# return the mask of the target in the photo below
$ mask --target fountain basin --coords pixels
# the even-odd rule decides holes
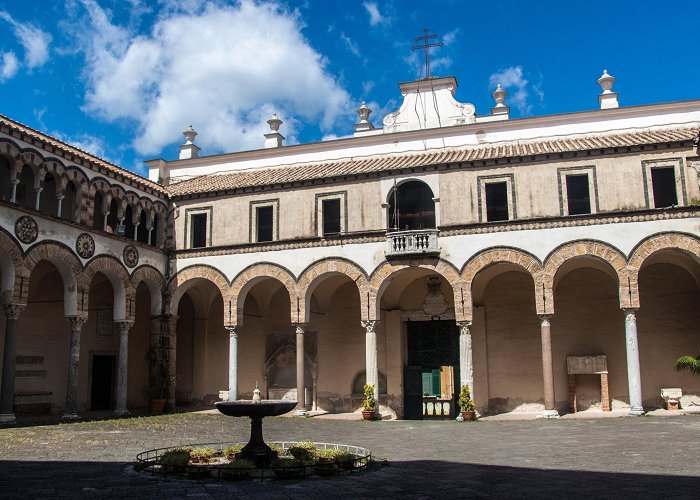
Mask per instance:
[[[295,408],[298,403],[297,401],[277,400],[264,400],[257,402],[250,400],[239,400],[235,401],[224,401],[215,403],[216,408],[225,415],[236,417],[255,417],[278,416],[287,413]]]

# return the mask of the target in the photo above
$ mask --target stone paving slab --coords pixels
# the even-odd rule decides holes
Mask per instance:
[[[134,471],[131,463],[139,452],[158,447],[227,441],[248,441],[249,421],[213,414],[192,413],[161,416],[0,429],[0,497],[7,498],[402,498],[414,499],[425,498],[655,498],[669,496],[700,499],[700,416],[683,416],[675,418],[633,417],[595,420],[501,421],[462,423],[447,421],[395,421],[373,422],[293,418],[265,418],[265,437],[269,440],[311,440],[359,445],[371,449],[375,457],[386,458],[389,465],[375,465],[368,471],[326,478],[314,478],[303,481],[205,483],[147,476]]]

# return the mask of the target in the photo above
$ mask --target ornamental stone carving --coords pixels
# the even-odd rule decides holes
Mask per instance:
[[[124,248],[123,254],[123,258],[124,262],[127,267],[132,268],[138,264],[139,258],[138,250],[132,245],[129,245]]]
[[[77,237],[76,242],[75,249],[77,253],[81,258],[86,259],[90,258],[94,255],[95,251],[95,244],[94,240],[90,234],[86,233],[82,233]]]
[[[38,236],[38,226],[34,219],[28,216],[22,216],[15,222],[15,235],[22,243],[29,244],[35,241]]]

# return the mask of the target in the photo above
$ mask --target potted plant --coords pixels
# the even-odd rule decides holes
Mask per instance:
[[[363,404],[363,409],[362,414],[364,420],[375,420],[377,417],[377,402],[374,396],[374,384],[365,384],[363,390],[365,397]]]
[[[169,381],[167,373],[167,368],[160,358],[157,346],[152,346],[146,353],[145,357],[149,372],[148,379],[148,384],[146,389],[149,400],[149,407],[150,413],[163,413],[168,389]]]
[[[680,358],[675,362],[675,366],[678,371],[683,370],[689,370],[692,374],[696,375],[700,375],[700,354],[696,357],[689,355],[685,355]]]
[[[476,419],[475,405],[471,397],[471,394],[469,386],[465,384],[466,385],[462,385],[461,390],[458,401],[461,410],[461,414],[464,421],[471,421]]]

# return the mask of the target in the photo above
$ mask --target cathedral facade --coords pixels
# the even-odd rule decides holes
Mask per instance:
[[[455,78],[430,78],[399,84],[404,104],[374,127],[368,106],[360,105],[354,136],[310,144],[284,145],[282,121],[273,115],[261,150],[205,156],[195,144],[196,132],[189,126],[177,160],[150,160],[148,180],[5,117],[0,117],[0,277],[5,322],[0,328],[3,349],[0,421],[11,422],[21,413],[60,412],[71,419],[88,410],[112,409],[119,415],[148,403],[156,358],[166,381],[163,394],[168,408],[250,397],[257,383],[265,397],[298,399],[298,412],[355,412],[361,407],[365,382],[374,385],[382,414],[405,418],[453,418],[460,386],[469,384],[480,414],[526,411],[550,418],[569,411],[621,409],[635,415],[662,405],[661,389],[682,388],[682,406],[700,404],[700,380],[674,368],[676,358],[697,352],[700,296],[699,100],[620,108],[607,71],[600,79],[599,110],[511,120],[505,90],[495,89],[493,109],[478,115],[473,104],[457,102]]]

